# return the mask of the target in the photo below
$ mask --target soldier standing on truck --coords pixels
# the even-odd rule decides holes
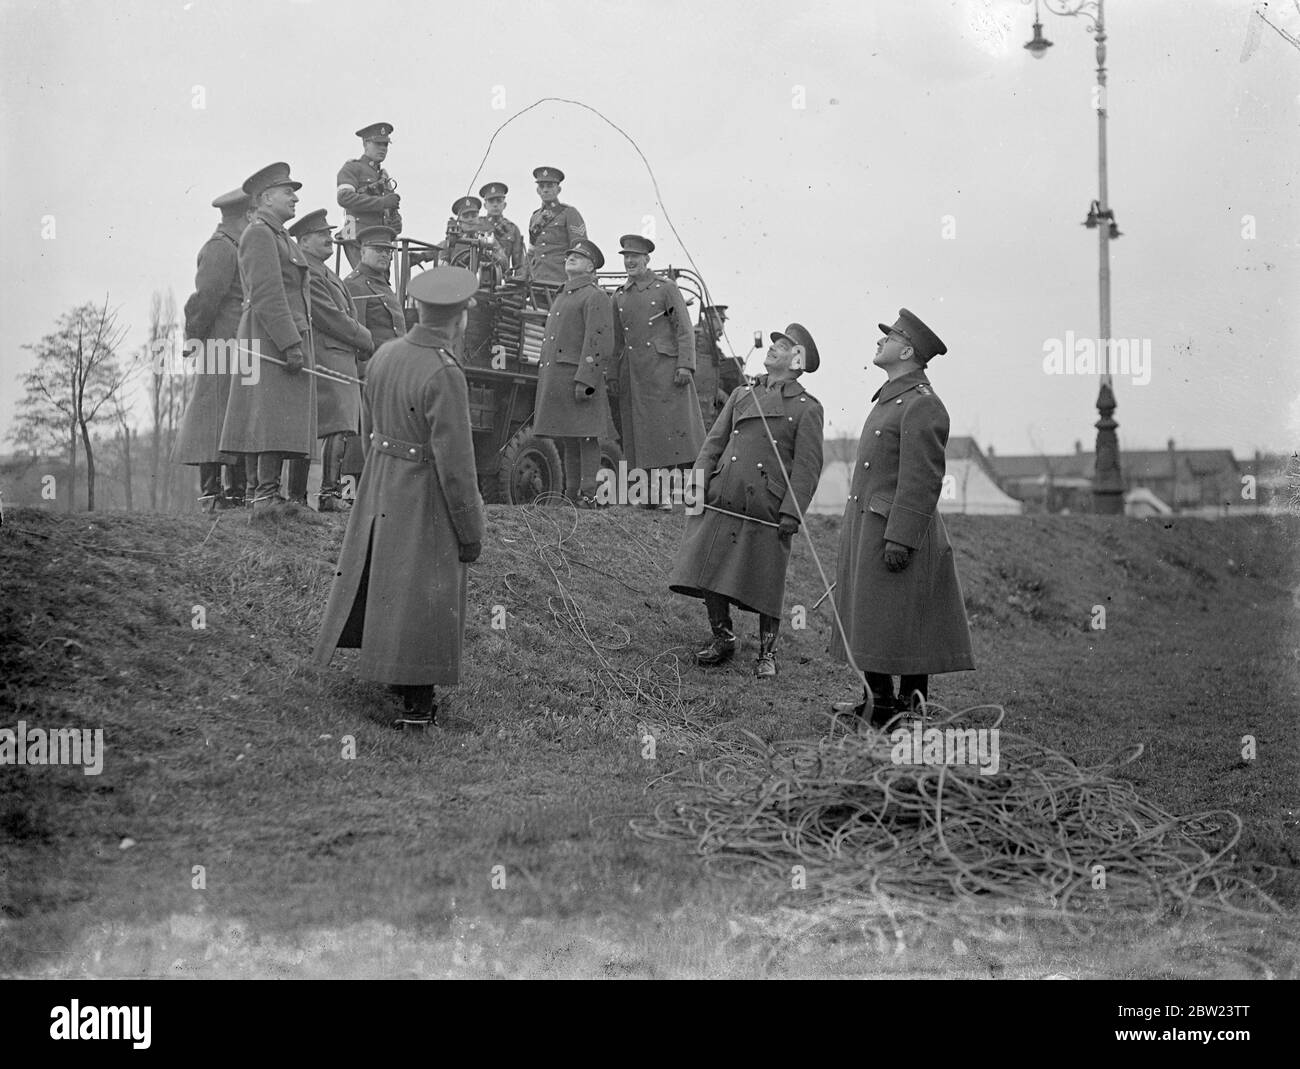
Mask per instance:
[[[594,275],[604,264],[604,256],[595,244],[583,238],[569,250],[564,262],[568,280],[553,300],[546,324],[539,366],[534,434],[557,439],[563,455],[566,497],[580,508],[595,508],[596,477],[599,466],[599,439],[609,422],[605,375],[614,345],[613,302],[597,283]]]
[[[586,225],[577,209],[560,202],[558,196],[565,176],[558,168],[542,166],[533,171],[542,205],[531,216],[529,224],[530,247],[526,264],[527,276],[531,281],[551,283],[566,283],[566,261],[567,252],[579,241],[587,237]]]
[[[525,246],[522,233],[518,226],[503,215],[508,188],[504,182],[489,182],[478,191],[486,209],[486,222],[495,239],[498,251],[498,260],[506,277],[514,275],[523,269],[525,261]]]
[[[378,122],[362,128],[355,133],[363,142],[363,155],[344,164],[337,176],[337,201],[347,214],[338,236],[350,265],[356,269],[361,257],[357,237],[360,231],[370,226],[386,226],[391,228],[395,235],[401,232],[400,196],[395,190],[396,185],[382,166],[388,152],[393,127],[390,123]]]

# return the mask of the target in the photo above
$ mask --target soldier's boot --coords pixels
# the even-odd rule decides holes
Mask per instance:
[[[245,463],[241,460],[233,464],[225,465],[229,484],[224,496],[225,507],[233,509],[243,508],[245,504],[247,485],[247,473]]]
[[[287,495],[289,501],[304,508],[308,508],[307,495],[307,487],[310,464],[310,457],[291,459],[288,462]]]
[[[280,477],[283,458],[280,453],[263,453],[257,455],[257,480],[251,503],[255,517],[271,510],[285,506],[288,502],[280,496]]]
[[[928,675],[904,675],[900,677],[899,698],[900,711],[917,716],[923,716],[926,709],[928,686]]]
[[[393,720],[393,725],[397,730],[422,732],[435,725],[437,708],[435,689],[433,685],[396,685],[390,688],[402,698],[403,712]]]
[[[866,678],[868,689],[864,691],[864,700],[854,711],[861,717],[868,717],[870,725],[882,730],[902,713],[903,707],[895,696],[892,675],[868,672]]]
[[[346,507],[341,494],[341,469],[346,446],[346,434],[336,433],[325,436],[322,447],[322,479],[318,499],[318,512],[346,511]]]
[[[779,618],[760,615],[759,655],[755,665],[755,676],[760,679],[776,677],[777,673],[775,654],[778,638]]]
[[[707,593],[705,599],[712,635],[710,642],[695,653],[696,664],[706,667],[720,666],[730,660],[735,654],[738,643],[733,630],[729,610],[730,603],[726,598]]]
[[[221,482],[221,463],[204,463],[199,465],[200,485],[200,494],[198,500],[203,511],[211,512],[217,510],[222,495]]]

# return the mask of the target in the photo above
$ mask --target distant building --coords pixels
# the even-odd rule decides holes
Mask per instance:
[[[1254,462],[1239,462],[1228,449],[1178,449],[1172,438],[1164,450],[1121,450],[1120,463],[1130,514],[1150,515],[1167,511],[1222,515],[1237,510],[1253,510],[1271,502],[1279,493],[1287,458],[1257,454]],[[990,448],[988,460],[1002,488],[1034,512],[1091,512],[1095,455],[1077,444],[1074,454],[999,456]]]

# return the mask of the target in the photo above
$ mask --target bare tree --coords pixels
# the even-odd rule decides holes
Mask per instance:
[[[102,307],[87,303],[62,316],[58,330],[35,345],[23,346],[36,354],[37,366],[24,377],[25,396],[21,400],[12,440],[37,450],[66,441],[70,458],[69,512],[75,487],[77,439],[79,433],[86,459],[87,477],[87,510],[95,510],[95,458],[90,428],[111,413],[115,398],[122,393],[134,370],[134,362],[124,370],[118,363],[117,350],[127,329],[117,324],[116,311],[109,311],[107,296]]]

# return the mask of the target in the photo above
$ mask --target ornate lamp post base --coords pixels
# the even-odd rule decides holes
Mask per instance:
[[[1097,430],[1095,453],[1095,468],[1093,482],[1093,509],[1096,514],[1107,515],[1124,515],[1124,488],[1119,464],[1118,425],[1112,416],[1117,405],[1109,381],[1102,381],[1096,405],[1101,418],[1094,424]]]

